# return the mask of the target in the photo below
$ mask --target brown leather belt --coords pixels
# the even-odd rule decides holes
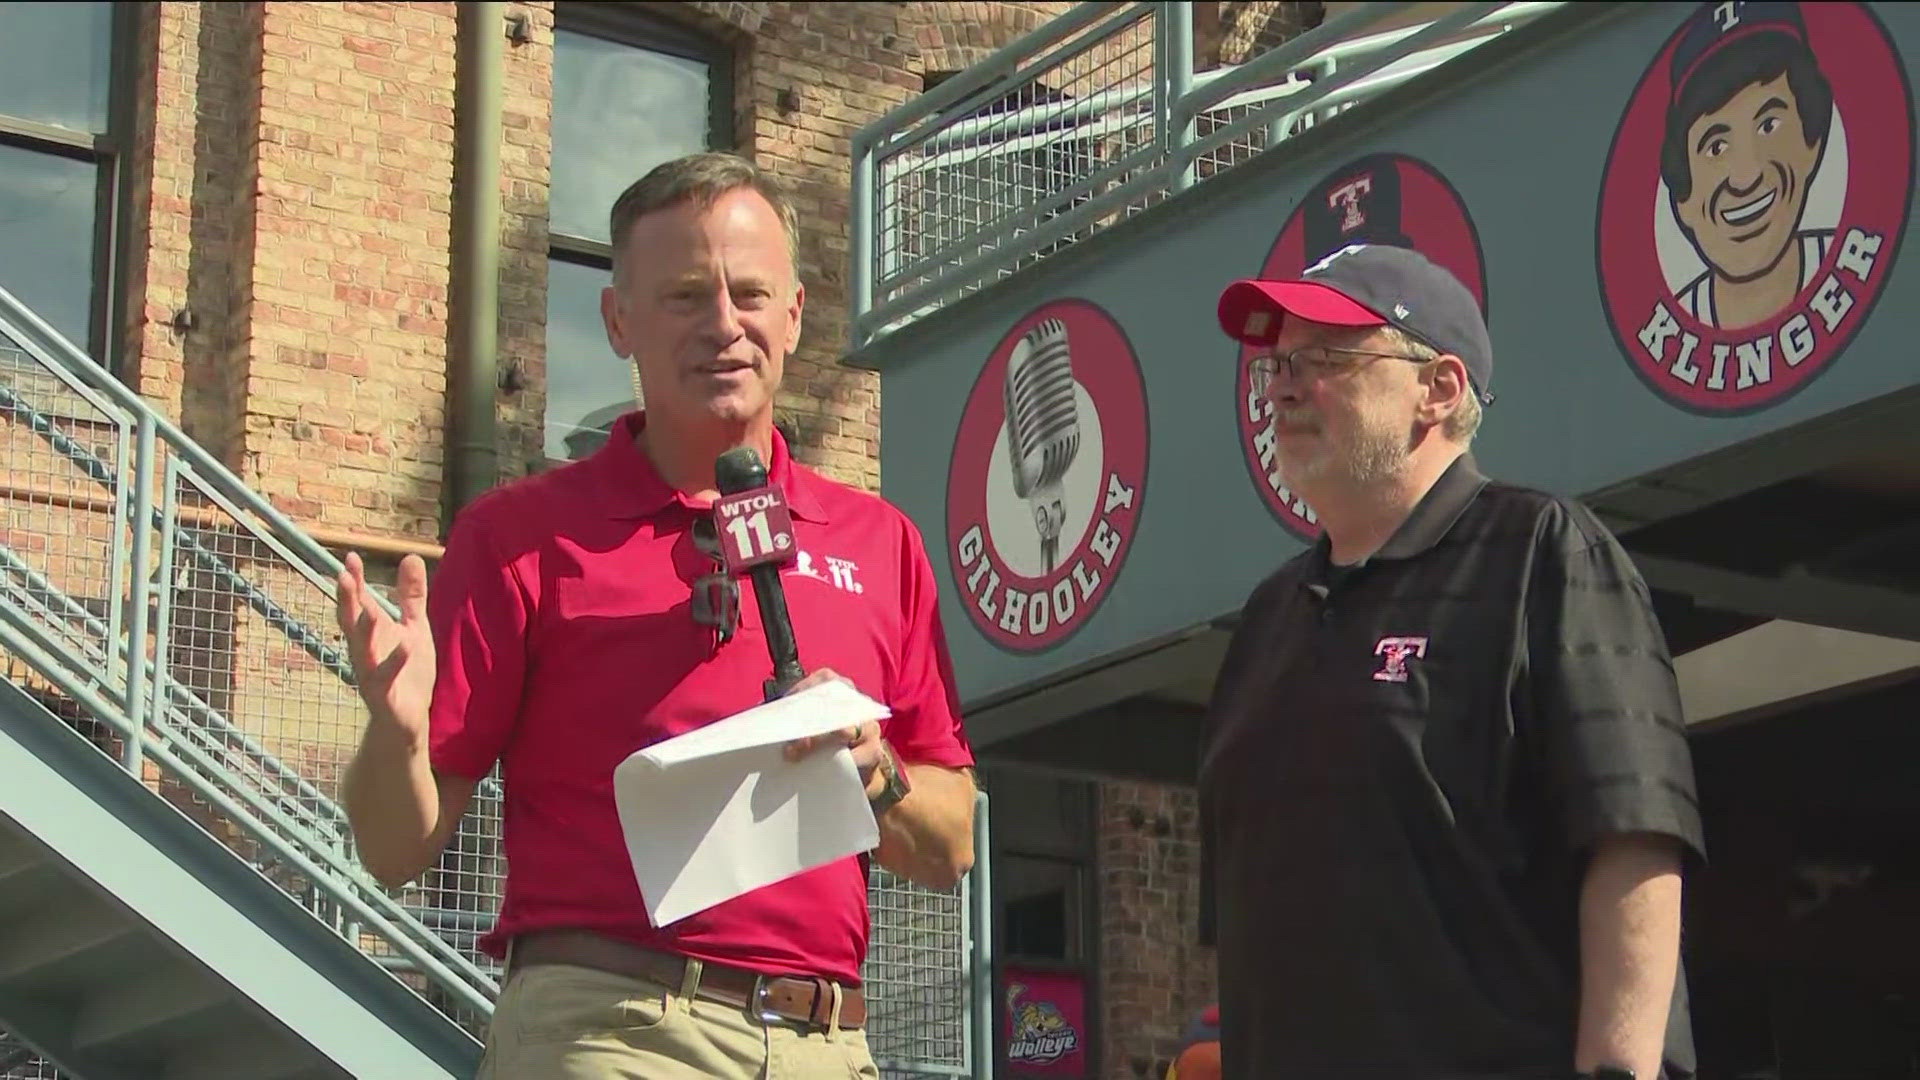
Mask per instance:
[[[513,970],[529,965],[556,964],[579,966],[666,985],[678,991],[683,982],[686,958],[646,948],[597,933],[574,930],[542,930],[520,935],[513,940],[510,964]],[[745,969],[703,960],[696,995],[750,1010],[766,1021],[787,1021],[826,1031],[832,1018],[834,984],[827,979],[767,976]],[[866,1013],[863,990],[842,985],[839,1026],[848,1029],[864,1028]]]

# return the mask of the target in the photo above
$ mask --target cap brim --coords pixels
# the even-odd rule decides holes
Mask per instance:
[[[1327,325],[1356,327],[1388,325],[1387,319],[1330,286],[1308,281],[1266,281],[1249,279],[1235,282],[1224,290],[1218,303],[1218,317],[1222,331],[1231,338],[1250,345],[1271,345],[1278,336],[1282,314]]]

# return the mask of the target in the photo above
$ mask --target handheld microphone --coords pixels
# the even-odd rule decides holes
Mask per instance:
[[[1032,329],[1016,344],[1009,358],[1004,385],[1006,422],[1005,431],[1016,496],[1029,500],[1040,543],[1045,572],[1051,572],[1057,559],[1060,535],[1065,517],[1063,480],[1079,448],[1079,424],[1067,329],[1059,319],[1047,319]]]
[[[806,676],[798,660],[797,645],[785,599],[779,566],[795,559],[797,542],[783,491],[769,483],[768,470],[751,447],[738,447],[721,454],[715,462],[715,479],[722,498],[715,501],[713,509],[720,545],[730,573],[750,575],[764,627],[774,675],[762,687],[769,702],[783,695]]]

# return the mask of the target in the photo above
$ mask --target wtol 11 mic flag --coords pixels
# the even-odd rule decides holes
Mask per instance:
[[[715,462],[715,479],[722,497],[714,502],[713,513],[730,573],[746,573],[751,579],[767,640],[774,675],[763,685],[767,701],[780,697],[805,677],[784,595],[779,566],[794,559],[797,552],[797,541],[783,491],[770,483],[766,467],[751,447],[738,447],[721,454]]]
[[[1051,572],[1057,560],[1060,536],[1065,521],[1064,478],[1079,449],[1079,421],[1066,325],[1058,319],[1046,319],[1030,330],[1012,350],[1005,375],[1005,430],[1016,495],[1029,501],[1040,542],[1044,572]]]

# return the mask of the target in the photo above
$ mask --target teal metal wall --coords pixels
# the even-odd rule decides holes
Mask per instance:
[[[1768,190],[1789,201],[1809,193],[1800,229],[1835,228],[1833,241],[1809,240],[1819,267],[1792,301],[1747,331],[1717,331],[1684,313],[1679,295],[1702,264],[1672,225],[1661,228],[1658,164],[1676,42],[1689,72],[1688,26],[1710,53],[1769,17],[1770,4],[1572,4],[1142,214],[863,348],[853,360],[882,373],[882,492],[920,523],[934,557],[962,694],[969,703],[1002,698],[1235,611],[1252,585],[1303,546],[1310,529],[1275,506],[1250,458],[1239,350],[1218,333],[1214,302],[1227,281],[1262,271],[1289,221],[1330,200],[1345,222],[1343,181],[1365,173],[1370,155],[1397,155],[1404,232],[1445,261],[1478,248],[1496,355],[1495,402],[1474,449],[1492,474],[1574,495],[1595,491],[1916,385],[1912,346],[1920,272],[1903,245],[1914,173],[1910,72],[1920,45],[1920,6],[1809,4],[1799,30],[1832,86],[1837,120],[1814,170],[1767,155],[1759,126],[1737,131],[1755,177],[1728,182],[1710,211],[1726,215],[1707,251],[1734,264],[1741,241],[1730,239]],[[1080,559],[1103,575],[1034,574],[1052,596],[1064,576],[1075,605],[1066,634],[1051,616],[1045,632],[1014,635],[980,613],[977,594],[1010,564],[1034,558],[998,439],[1002,381],[1013,350],[1040,347],[1056,317],[1072,338],[1084,436],[1069,488],[1063,569]],[[982,553],[966,527],[987,517],[981,489],[1010,551],[968,587]],[[1105,520],[1075,507],[1110,491],[1132,497]],[[1659,305],[1674,319],[1647,336],[1663,353],[1656,366],[1638,343]],[[1769,379],[1743,387],[1740,344],[1753,377],[1764,336]],[[1133,385],[1144,401],[1143,421],[1127,421]],[[1471,228],[1449,218],[1449,198],[1462,205]],[[1714,342],[1728,345],[1715,390]],[[1699,342],[1676,369],[1688,332]]]

